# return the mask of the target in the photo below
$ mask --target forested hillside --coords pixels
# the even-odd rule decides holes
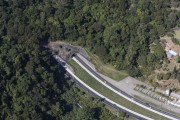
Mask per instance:
[[[53,58],[50,55],[46,49],[40,48],[38,44],[29,42],[20,38],[21,39],[10,39],[6,37],[1,38],[0,53],[0,115],[0,120],[13,120],[21,119],[44,120],[72,120],[72,118],[78,120],[82,120],[103,119],[103,120],[116,118],[112,113],[104,108],[104,105],[99,103],[98,99],[94,99],[77,88],[76,85],[71,82],[69,78],[65,76],[65,72],[62,67],[58,68],[57,64]],[[123,118],[125,114],[123,112],[120,116]],[[79,103],[83,108],[78,107]]]
[[[179,21],[180,15],[179,11],[171,11],[170,0],[0,0],[0,119],[67,119],[71,120],[72,117],[78,120],[83,119],[85,116],[89,119],[114,119],[115,117],[106,110],[92,99],[86,98],[87,94],[80,94],[81,92],[70,82],[68,82],[63,69],[58,69],[57,64],[51,57],[47,50],[42,47],[50,41],[61,40],[77,44],[87,48],[92,52],[97,54],[103,61],[114,65],[118,69],[127,70],[131,76],[141,76],[144,74],[148,74],[157,67],[160,67],[162,60],[166,60],[165,54],[159,43],[159,37],[172,28],[180,25]],[[154,42],[156,46],[154,54],[150,52],[150,44]],[[80,100],[86,107],[79,109],[76,104]]]
[[[148,74],[157,67],[160,67],[162,60],[166,60],[165,53],[159,43],[159,37],[164,34],[172,28],[179,25],[180,12],[175,10],[171,11],[171,0],[112,0],[92,0],[68,0],[26,1],[21,0],[15,1],[8,0],[10,1],[1,1],[0,6],[1,4],[1,31],[2,36],[6,35],[10,38],[17,39],[27,39],[32,43],[43,44],[49,41],[62,40],[69,42],[74,42],[89,49],[96,54],[105,62],[111,63],[118,69],[124,69],[128,71],[131,76],[142,76],[142,74]],[[156,45],[154,53],[150,53],[150,45],[154,42]]]
[[[100,103],[98,99],[94,99],[77,88],[75,84],[70,81],[70,78],[66,77],[64,69],[62,67],[58,68],[56,61],[51,57],[51,53],[50,53],[41,45],[47,43],[50,37],[54,37],[50,30],[56,29],[57,26],[55,27],[44,18],[45,21],[40,21],[40,13],[37,11],[41,5],[45,9],[45,4],[48,5],[46,9],[47,13],[44,13],[49,17],[54,15],[51,10],[49,14],[49,9],[50,3],[48,3],[37,1],[9,1],[1,1],[0,2],[0,120],[16,120],[21,119],[28,120],[72,120],[72,118],[75,120],[90,120],[101,119],[105,120],[112,119],[116,119],[116,116],[112,114],[109,110],[105,109],[104,105]],[[118,119],[123,119],[125,114],[123,112]],[[35,22],[39,21],[39,25]]]

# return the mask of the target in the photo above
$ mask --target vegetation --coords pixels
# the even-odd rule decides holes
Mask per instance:
[[[50,8],[50,3],[42,2],[37,0],[35,1],[21,1],[23,0],[15,1],[8,0],[10,1],[1,0],[0,3],[0,119],[5,120],[29,119],[36,120],[55,120],[59,119],[64,120],[71,120],[72,118],[78,120],[84,119],[85,120],[92,120],[101,119],[106,120],[111,119],[113,120],[118,118],[110,112],[106,109],[95,99],[86,94],[79,89],[69,80],[70,78],[66,77],[64,69],[62,67],[58,68],[56,61],[51,57],[47,49],[44,49],[43,45],[49,41],[49,36],[54,37],[55,36],[48,27],[52,28],[50,23],[47,22],[51,20],[51,13],[48,12]],[[45,9],[47,13],[38,11],[38,9]],[[83,108],[78,107],[77,104],[78,102]],[[45,20],[44,18],[45,16],[50,18]],[[122,117],[117,119],[123,119]]]
[[[43,119],[52,120],[61,119],[70,120],[73,118],[78,120],[83,119],[89,120],[100,119],[114,119],[117,118],[113,115],[101,105],[96,100],[85,94],[80,90],[65,76],[65,72],[63,68],[58,68],[56,62],[50,55],[47,50],[40,47],[36,44],[32,44],[21,41],[22,43],[16,43],[20,41],[3,38],[1,42],[0,51],[1,52],[0,59],[0,108],[1,110],[0,115],[0,119],[28,119]],[[78,102],[84,107],[82,108],[76,107]]]
[[[180,45],[180,43],[178,39],[174,38],[172,38],[172,42],[178,45]]]
[[[180,63],[180,56],[177,56],[176,61],[178,63]]]
[[[180,69],[176,69],[176,66],[172,72],[163,73],[159,73],[157,76],[157,79],[160,80],[164,80],[175,79],[180,80]]]
[[[119,81],[123,79],[129,75],[124,71],[120,71],[116,69],[115,68],[115,67],[109,64],[104,64],[97,55],[93,54],[89,52],[87,53],[89,54],[91,58],[91,62],[95,65],[96,70],[102,74],[107,76],[113,79],[114,80]]]
[[[83,15],[88,14],[88,16],[82,17],[84,21],[85,17],[88,22],[81,22],[77,25],[77,21],[75,18],[74,26],[78,26],[78,28],[85,27],[84,31],[79,33],[80,35],[75,42],[83,46],[90,48],[91,52],[97,54],[105,63],[109,63],[116,67],[117,69],[122,70],[127,70],[131,76],[144,76],[148,75],[155,69],[161,67],[162,63],[162,60],[167,61],[165,52],[159,43],[159,37],[163,35],[170,29],[176,26],[179,26],[179,22],[178,19],[180,15],[179,11],[173,11],[170,9],[171,1],[169,0],[162,1],[160,0],[144,0],[136,1],[132,0],[126,1],[128,0],[114,1],[108,1],[110,0],[104,2],[100,1],[96,1],[90,4],[83,6],[88,3],[82,2],[82,11],[77,12],[77,16],[83,11]],[[154,53],[150,53],[150,47],[149,47],[152,43],[156,43],[156,47]]]
[[[80,90],[74,90],[74,86],[72,83],[68,83],[63,69],[58,69],[54,60],[50,57],[50,53],[42,47],[51,41],[62,40],[68,42],[72,42],[88,48],[105,62],[111,64],[120,70],[127,70],[131,76],[141,76],[149,73],[162,63],[160,61],[165,59],[165,53],[158,43],[157,53],[150,53],[149,47],[151,43],[158,40],[160,36],[173,27],[180,25],[179,21],[180,15],[179,11],[171,11],[170,6],[171,0],[140,0],[138,1],[132,0],[62,0],[0,0],[0,111],[0,119],[73,119],[84,119],[84,116],[90,116],[86,119],[114,119],[115,117],[102,107],[93,106],[94,102],[86,102],[89,100],[87,99],[83,101],[90,104],[82,110],[78,109],[75,105],[77,101],[82,101],[82,97],[77,95]],[[84,112],[83,117],[78,115],[83,112]],[[99,111],[94,113],[97,107]],[[89,107],[92,108],[89,112]]]

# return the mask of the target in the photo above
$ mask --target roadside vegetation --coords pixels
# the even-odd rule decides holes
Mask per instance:
[[[107,88],[96,80],[91,76],[76,63],[75,61],[71,60],[67,63],[71,66],[72,66],[73,70],[74,70],[76,75],[84,82],[98,92],[110,99],[114,101],[115,102],[119,103],[119,104],[128,108],[139,113],[147,116],[151,118],[159,120],[161,119],[165,120],[168,119],[155,113],[151,112],[150,111],[140,107],[139,106],[135,104],[130,102],[124,98],[115,93]]]
[[[115,69],[115,67],[110,64],[107,64],[103,63],[97,55],[93,54],[87,50],[86,50],[88,53],[91,59],[91,61],[95,66],[97,71],[104,75],[105,75],[113,79],[114,80],[119,81],[123,79],[129,75],[125,72],[126,71],[120,70]]]
[[[64,120],[70,120],[73,118],[77,120],[100,120],[98,119],[107,120],[112,120],[117,118],[117,116],[113,114],[108,110],[100,103],[89,95],[85,93],[81,90],[67,77],[64,69],[60,65],[58,68],[58,64],[47,50],[42,48],[39,48],[37,44],[32,44],[25,42],[21,41],[22,43],[16,44],[17,40],[10,39],[6,39],[1,41],[0,48],[0,107],[0,119],[3,120],[16,120],[20,119],[27,120],[25,119],[40,120],[55,120],[59,119]],[[123,119],[126,114],[122,115],[117,119]],[[78,103],[83,107],[81,108],[77,105]],[[18,42],[20,42],[19,38]]]

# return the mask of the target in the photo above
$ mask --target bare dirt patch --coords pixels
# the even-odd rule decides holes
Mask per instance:
[[[169,79],[171,80],[165,80],[157,81],[162,87],[169,88],[169,89],[175,87],[178,89],[180,89],[180,82],[177,80]]]

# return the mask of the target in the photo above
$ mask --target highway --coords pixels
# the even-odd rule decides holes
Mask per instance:
[[[120,111],[126,112],[127,114],[139,120],[152,120],[151,118],[144,116],[128,109],[120,105],[119,105],[116,103],[107,98],[94,90],[87,85],[81,80],[71,72],[72,71],[67,68],[65,68],[68,74],[76,84],[86,92],[97,98],[103,99],[100,101],[107,105],[112,107]]]
[[[128,100],[140,106],[153,112],[157,114],[161,115],[170,119],[176,120],[180,120],[180,117],[168,112],[162,110],[150,105],[143,102],[137,99],[121,90],[110,83],[103,78],[95,71],[82,60],[81,59],[81,58],[76,55],[76,56],[73,57],[76,59],[73,59],[77,62],[80,62],[77,64],[81,65],[80,64],[84,65],[80,67],[85,67],[88,71],[87,70],[88,74],[90,71],[91,76],[93,73],[93,78],[94,76],[100,80],[101,80],[101,84],[102,82],[105,83],[106,83],[106,87],[113,89],[114,92],[118,92],[120,96],[121,93],[123,95],[121,96],[127,99],[128,97]]]
[[[90,90],[84,86],[74,78],[72,77],[70,73],[69,76],[71,76],[72,79],[77,85],[87,93],[90,94],[90,95],[100,99],[103,99],[103,101],[100,101],[107,105],[112,107],[120,111],[122,111],[133,117],[137,119],[143,120],[147,120],[145,118],[138,116],[130,112],[119,107],[114,104],[113,104],[105,99],[102,98]]]
[[[67,66],[68,66],[67,64],[65,65],[63,60],[62,62],[62,59],[57,56],[54,56],[54,57],[57,61],[59,64],[60,65],[64,67],[67,72],[68,76],[70,76],[75,83],[86,92],[97,98],[102,99],[101,102],[102,102],[107,105],[112,107],[120,111],[126,112],[129,115],[139,120],[153,120],[150,118],[135,112],[120,105],[114,102],[102,95],[96,91],[92,89],[92,88],[87,85],[75,75],[74,74]]]

